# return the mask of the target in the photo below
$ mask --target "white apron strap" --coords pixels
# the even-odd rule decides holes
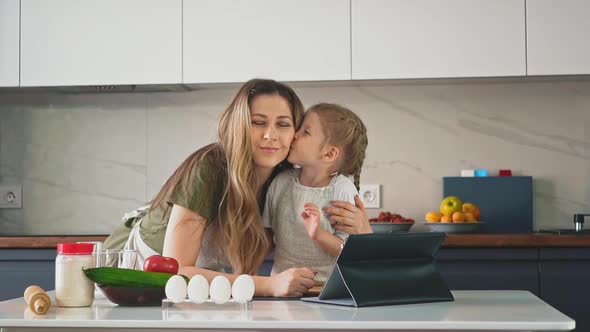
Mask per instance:
[[[139,270],[143,270],[144,263],[147,258],[153,255],[158,255],[158,253],[148,246],[143,240],[139,231],[141,223],[139,220],[134,226],[124,247],[125,250],[138,250],[137,260],[135,265],[135,269]]]

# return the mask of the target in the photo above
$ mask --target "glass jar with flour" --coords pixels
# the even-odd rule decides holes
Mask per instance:
[[[84,275],[83,268],[86,269],[95,267],[95,259],[93,255],[94,245],[89,243],[58,243],[57,248],[58,255],[55,262],[56,266],[55,273],[55,292],[56,304],[61,307],[79,307],[90,306],[94,299],[94,283]]]

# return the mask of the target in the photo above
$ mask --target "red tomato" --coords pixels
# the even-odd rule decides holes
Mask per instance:
[[[179,269],[179,264],[174,258],[170,257],[166,257],[159,255],[152,255],[145,260],[143,267],[144,271],[158,272],[162,272],[174,274],[178,274],[177,273]]]

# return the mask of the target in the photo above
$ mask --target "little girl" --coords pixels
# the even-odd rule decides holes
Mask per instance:
[[[347,108],[333,104],[322,103],[312,106],[306,113],[302,124],[295,135],[290,151],[288,161],[301,168],[282,172],[276,176],[269,188],[263,214],[263,222],[266,228],[271,228],[276,246],[275,251],[274,263],[271,274],[279,273],[293,267],[307,267],[317,272],[315,280],[321,282],[325,281],[345,239],[349,234],[334,229],[330,222],[318,207],[329,206],[331,201],[338,200],[354,203],[354,198],[358,193],[359,178],[368,142],[366,129],[360,118]],[[354,176],[354,182],[347,176]]]

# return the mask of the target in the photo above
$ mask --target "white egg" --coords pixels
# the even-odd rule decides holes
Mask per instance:
[[[248,275],[244,274],[237,277],[234,282],[232,286],[232,296],[235,301],[242,302],[246,302],[252,300],[253,296],[255,292],[255,284],[253,278]]]
[[[216,276],[212,281],[210,285],[210,296],[213,302],[217,304],[221,304],[226,303],[230,299],[231,293],[231,285],[229,281],[226,277],[222,276]]]
[[[165,291],[166,297],[174,303],[178,303],[184,301],[186,297],[187,293],[187,284],[185,280],[182,276],[178,275],[173,275],[167,282],[165,287]]]
[[[209,284],[206,278],[202,275],[195,275],[189,281],[187,290],[188,296],[190,300],[196,303],[204,303],[209,296]]]

